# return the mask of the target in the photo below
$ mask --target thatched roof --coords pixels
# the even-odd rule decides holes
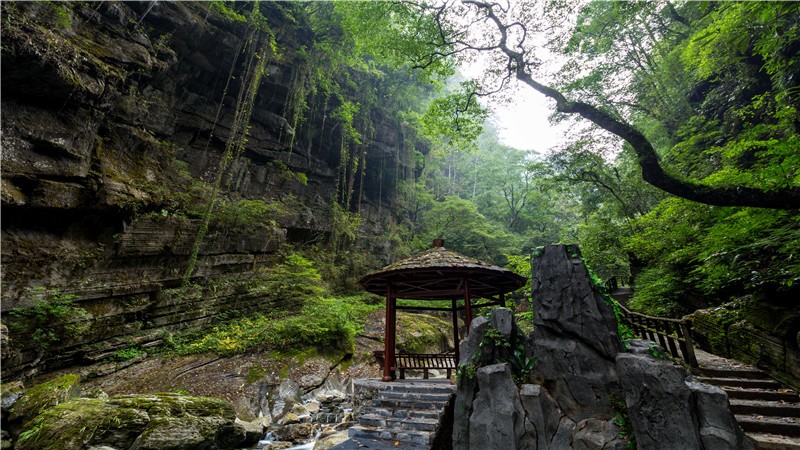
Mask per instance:
[[[463,298],[465,289],[468,284],[471,297],[490,297],[518,289],[525,284],[525,279],[509,270],[472,258],[461,255],[442,246],[438,246],[407,259],[392,264],[362,278],[359,282],[365,290],[381,295],[386,295],[388,284],[392,283],[392,290],[399,298],[420,299],[446,299]]]

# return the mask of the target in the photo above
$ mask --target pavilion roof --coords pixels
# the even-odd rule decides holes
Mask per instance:
[[[509,270],[472,258],[457,253],[442,246],[437,246],[412,257],[389,265],[378,271],[365,276],[359,282],[365,290],[381,295],[386,295],[389,283],[391,283],[393,293],[401,298],[422,299],[446,299],[463,298],[467,283],[469,286],[470,296],[483,297],[487,298],[515,290],[523,286],[526,280],[522,277]]]

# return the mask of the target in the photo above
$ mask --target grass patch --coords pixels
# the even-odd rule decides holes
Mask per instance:
[[[271,313],[259,313],[246,317],[234,319],[205,330],[197,332],[175,339],[175,352],[181,355],[212,352],[227,356],[256,349],[263,350],[282,350],[308,346],[322,350],[326,349],[352,351],[354,347],[356,333],[362,330],[367,314],[381,307],[380,298],[364,294],[348,296],[318,297],[307,298],[299,312],[294,315]]]

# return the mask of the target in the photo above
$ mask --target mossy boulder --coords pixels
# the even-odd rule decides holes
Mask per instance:
[[[730,356],[730,349],[727,335],[729,327],[733,324],[742,320],[741,306],[741,302],[735,301],[713,308],[695,311],[691,316],[694,338],[701,348],[708,349],[713,353],[722,356]]]
[[[89,445],[108,445],[115,448],[124,442],[132,442],[141,432],[151,419],[146,412],[130,408],[122,408],[99,399],[76,398],[48,409],[29,421],[24,427],[17,440],[16,448],[20,450],[49,448],[53,450],[77,448],[82,448]]]
[[[80,377],[76,375],[66,375],[37,385],[27,389],[21,397],[14,403],[14,409],[8,420],[26,422],[35,417],[47,409],[60,404],[68,400],[80,396]]]
[[[116,396],[108,399],[75,398],[47,409],[26,424],[16,444],[19,450],[47,448],[54,450],[106,445],[115,448],[146,449],[201,449],[232,448],[245,442],[246,436],[243,427],[235,422],[235,414],[231,404],[220,399],[161,393],[157,394]]]
[[[422,314],[400,313],[396,316],[398,321],[397,342],[398,351],[406,353],[442,353],[454,350],[452,324],[433,316]]]

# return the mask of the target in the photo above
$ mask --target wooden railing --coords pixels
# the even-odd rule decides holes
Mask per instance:
[[[658,343],[675,358],[681,358],[692,368],[699,367],[693,347],[691,335],[691,320],[687,318],[675,319],[650,316],[634,312],[619,304],[622,322],[630,328],[632,332],[642,338]]]
[[[399,370],[400,374],[399,379],[405,379],[405,370],[410,369],[423,370],[423,379],[428,379],[429,375],[428,371],[432,369],[446,370],[448,380],[452,376],[452,371],[456,369],[455,353],[425,354],[418,354],[400,353],[395,355],[395,365],[391,370]],[[373,353],[380,365],[383,365],[384,351],[374,351]]]

